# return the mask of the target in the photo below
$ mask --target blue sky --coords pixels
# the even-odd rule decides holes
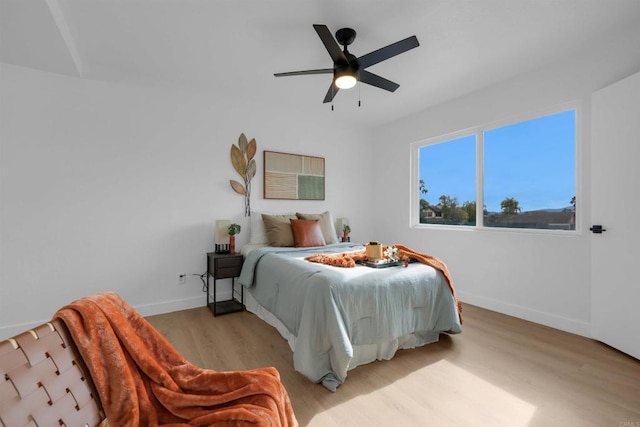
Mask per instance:
[[[517,199],[523,211],[541,209],[555,209],[570,206],[570,200],[575,194],[575,111],[571,110],[499,128],[486,130],[484,134],[484,203],[489,211],[500,211],[500,202],[507,197]],[[420,178],[424,180],[429,193],[419,196],[436,205],[440,196],[444,194],[457,198],[460,205],[467,201],[475,201],[476,174],[475,145],[475,134],[420,148]]]

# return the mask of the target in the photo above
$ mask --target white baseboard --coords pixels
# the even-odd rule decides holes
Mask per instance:
[[[207,303],[203,296],[198,296],[184,299],[133,306],[134,309],[143,316],[149,316],[200,307],[202,307]],[[4,326],[0,327],[0,341],[19,334],[33,328],[50,321],[52,319],[42,319],[36,321]],[[226,295],[221,295],[222,299]]]
[[[175,300],[163,302],[159,302],[133,306],[134,309],[143,316],[149,316],[194,308],[205,306],[206,302],[204,294],[203,296],[192,297],[179,300]]]
[[[462,302],[501,313],[571,333],[591,338],[591,328],[590,323],[553,314],[486,297],[465,292],[458,292],[459,297]]]

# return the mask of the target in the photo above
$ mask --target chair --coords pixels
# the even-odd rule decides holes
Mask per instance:
[[[191,364],[149,323],[117,294],[106,292],[77,300],[58,310],[51,321],[0,343],[0,427],[27,426],[103,426],[181,424],[193,422],[199,425],[268,425],[284,427],[297,427],[297,421],[288,395],[277,370],[272,367],[224,372],[201,368]]]
[[[97,426],[105,417],[99,398],[87,369],[64,323],[56,319],[0,343],[0,426]]]

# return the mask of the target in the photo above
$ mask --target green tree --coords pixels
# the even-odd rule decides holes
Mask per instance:
[[[468,214],[464,209],[460,208],[456,208],[453,213],[452,217],[450,219],[451,222],[457,224],[463,224],[468,222],[469,218]]]
[[[457,198],[446,195],[441,195],[439,199],[439,204],[442,210],[442,216],[445,221],[449,223],[453,223],[457,224],[466,222],[469,218],[467,212],[463,209],[458,206],[458,202]]]
[[[575,229],[576,211],[576,197],[575,195],[571,198],[570,202],[572,206],[573,214],[572,212],[572,217],[570,222],[573,224],[573,228],[571,229]]]
[[[428,189],[426,187],[424,180],[420,179],[419,182],[419,190],[421,194],[426,194],[428,193]]]
[[[521,212],[521,208],[518,201],[515,199],[510,197],[506,197],[501,203],[500,205],[503,214],[508,215],[516,214]]]
[[[422,198],[421,197],[419,201],[420,209],[419,213],[420,219],[420,223],[425,223],[427,220],[426,216],[425,211],[429,206],[429,204],[427,200]],[[425,185],[424,180],[420,179],[419,182],[419,191],[422,195],[427,194],[428,190]]]
[[[574,196],[570,199],[571,208],[563,208],[563,212],[573,212],[575,217],[576,203],[576,197]]]
[[[448,220],[452,216],[453,212],[457,207],[458,202],[456,197],[452,198],[452,197],[448,195],[441,195],[439,198],[439,204],[441,208],[442,214],[443,219]]]
[[[463,203],[462,208],[467,214],[468,221],[475,224],[476,220],[476,202],[471,202],[467,201]]]

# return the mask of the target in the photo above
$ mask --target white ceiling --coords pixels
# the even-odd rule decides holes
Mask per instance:
[[[83,78],[132,84],[157,85],[194,91],[213,96],[222,94],[265,105],[291,107],[314,114],[334,114],[364,125],[380,124],[513,77],[586,50],[594,43],[617,36],[640,22],[640,0],[358,0],[0,0],[0,61]],[[311,24],[326,24],[332,32],[347,26],[357,30],[357,37],[349,51],[359,56],[415,34],[422,46],[369,68],[374,72],[401,85],[394,94],[367,85],[339,93],[334,101],[335,111],[322,101],[330,83],[331,75],[302,76],[275,78],[272,73],[279,72],[332,67],[331,60]],[[363,107],[357,108],[358,95]]]

